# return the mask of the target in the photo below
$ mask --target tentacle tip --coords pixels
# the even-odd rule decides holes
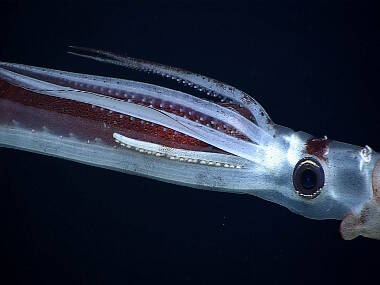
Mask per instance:
[[[73,45],[68,45],[67,47],[68,49],[77,50],[84,50],[85,48],[79,46]]]
[[[87,48],[75,45],[68,45],[68,48],[76,49],[80,50],[84,49],[88,49]]]
[[[73,45],[68,45],[69,50],[70,49],[74,49],[73,50],[85,52],[98,54],[101,51],[91,48],[84,47]]]
[[[75,52],[69,51],[65,52],[70,55],[82,57],[84,56],[80,54]]]

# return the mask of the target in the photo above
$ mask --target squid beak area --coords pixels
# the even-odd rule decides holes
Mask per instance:
[[[364,205],[360,213],[356,215],[354,214],[348,214],[343,220],[340,226],[340,232],[343,239],[347,240],[351,240],[355,238],[360,235],[366,237],[380,240],[380,159],[378,159],[375,165],[372,176],[373,196],[371,200]]]

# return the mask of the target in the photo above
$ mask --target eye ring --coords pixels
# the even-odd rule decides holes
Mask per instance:
[[[320,194],[325,182],[325,174],[322,165],[315,159],[311,157],[307,157],[300,160],[296,165],[293,172],[293,183],[295,191],[298,195],[304,198],[312,199],[316,197]]]

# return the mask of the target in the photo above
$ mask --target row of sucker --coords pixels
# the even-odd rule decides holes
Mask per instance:
[[[136,147],[125,143],[115,139],[115,142],[128,149],[134,150],[140,153],[151,155],[158,157],[161,157],[176,161],[187,163],[197,164],[210,166],[217,167],[232,168],[241,169],[242,167],[241,165],[221,162],[219,161],[207,160],[199,159],[195,159],[184,157],[174,155],[146,149],[140,147]]]
[[[245,108],[243,104],[222,95],[213,90],[209,89],[206,87],[200,86],[192,82],[176,76],[171,75],[152,69],[140,66],[139,67],[135,66],[129,66],[129,68],[133,70],[145,72],[149,74],[152,74],[166,78],[174,80],[188,87],[191,87],[200,92],[202,92],[212,98],[214,102],[220,105],[229,104],[229,106],[234,106],[229,109],[236,111],[241,115],[252,121],[253,123],[257,124],[256,118],[252,114],[249,110]],[[263,109],[260,113],[261,116],[265,116]],[[256,100],[252,99],[254,105],[258,105],[257,104]],[[268,123],[271,119],[267,116]]]
[[[127,63],[124,58],[115,54],[108,52],[92,49],[72,46],[70,47],[81,51],[94,53],[101,56],[95,56],[74,52],[68,52],[71,54],[83,57],[101,61],[123,66],[133,70],[154,74],[174,80],[187,86],[193,87],[198,91],[203,92],[214,99],[218,99],[219,103],[227,102],[238,106],[242,110],[241,114],[254,123],[258,125],[257,120],[250,110],[240,103],[235,100],[226,97],[216,91],[206,87],[198,85],[195,83],[178,76],[173,75],[157,70],[153,68],[145,67],[144,64],[153,64],[160,67],[166,67],[164,65],[134,58],[127,58],[133,62],[133,64]],[[262,116],[268,125],[273,123],[262,107],[251,97],[243,92],[243,99],[248,104],[252,104],[258,108],[258,116]],[[191,73],[184,70],[180,70],[179,68],[169,67],[180,72]],[[224,85],[224,84],[213,79],[208,79],[213,81],[217,84]],[[230,89],[235,87],[228,86]],[[106,57],[99,57],[104,56]]]

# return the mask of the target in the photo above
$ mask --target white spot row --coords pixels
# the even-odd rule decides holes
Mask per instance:
[[[212,166],[216,167],[233,168],[240,169],[243,167],[240,165],[236,165],[229,163],[225,163],[217,161],[204,160],[198,159],[193,159],[185,157],[176,156],[163,153],[149,150],[132,146],[128,144],[121,142],[120,141],[116,139],[115,142],[128,149],[131,149],[137,151],[137,152],[155,156],[158,157],[163,157],[167,158],[171,160],[190,163],[197,164]]]

